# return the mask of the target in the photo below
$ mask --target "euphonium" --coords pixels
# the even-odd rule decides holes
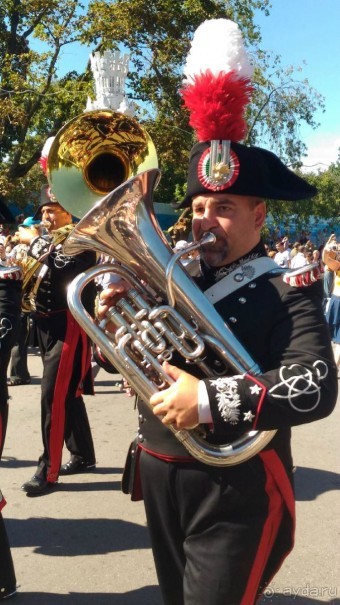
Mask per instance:
[[[230,366],[238,373],[251,372],[257,375],[261,370],[242,346],[205,296],[178,261],[181,253],[174,255],[154,215],[152,200],[152,194],[160,175],[159,170],[149,170],[130,179],[100,201],[76,226],[65,242],[63,248],[65,255],[77,254],[85,250],[94,250],[114,258],[114,264],[98,265],[79,275],[70,285],[68,291],[68,303],[72,314],[108,359],[127,380],[142,399],[147,402],[153,393],[170,385],[170,380],[161,367],[162,361],[170,358],[175,350],[189,362],[195,364],[207,375],[216,375],[213,369],[207,366],[205,359],[208,348],[213,353],[223,375],[226,366]],[[250,432],[229,444],[217,445],[208,443],[202,434],[202,427],[190,430],[179,430],[168,427],[194,457],[205,463],[216,466],[234,465],[247,460],[266,446],[276,431]],[[81,304],[81,294],[87,284],[98,276],[109,272],[118,274],[131,284],[131,290],[107,313],[107,318],[98,326]],[[106,328],[107,322],[112,322],[117,328],[114,336]]]

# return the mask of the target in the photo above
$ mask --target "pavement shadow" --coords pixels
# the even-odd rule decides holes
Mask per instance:
[[[69,492],[76,492],[109,491],[121,491],[121,481],[115,481],[87,482],[88,481],[80,483],[69,483],[59,482],[54,489],[58,491]]]
[[[121,391],[119,389],[111,390],[106,389],[101,391],[96,388],[96,384],[95,386],[95,390],[94,395],[108,395],[117,394],[121,395]]]
[[[36,467],[37,463],[37,460],[20,460],[16,458],[3,455],[0,463],[0,467],[6,469],[4,468],[13,469],[27,467]]]
[[[46,517],[21,519],[6,518],[6,527],[12,549],[29,547],[39,554],[49,556],[62,556],[67,557],[99,555],[115,552],[150,548],[150,542],[147,528],[137,524],[117,519],[90,518],[86,519],[57,519]]]
[[[0,462],[0,468],[9,469],[13,469],[27,467],[35,467],[37,464],[37,460],[24,460],[18,459],[14,457],[8,456],[3,455]],[[97,465],[96,469],[91,471],[91,475],[113,475],[117,474],[122,475],[124,468],[122,467],[101,467]]]
[[[124,467],[101,467],[97,465],[96,469],[90,474],[96,474],[94,475],[103,474],[111,474],[109,475],[118,474],[122,474],[124,469],[122,468]]]
[[[78,593],[72,592],[68,594],[56,594],[37,592],[32,592],[28,593],[18,592],[15,601],[16,605],[100,605],[160,605],[162,603],[158,586],[148,586],[139,589],[119,594],[115,593]]]
[[[311,501],[316,499],[321,494],[331,491],[336,491],[340,489],[340,474],[329,471],[298,466],[294,475],[296,498],[297,501]]]
[[[17,596],[15,600],[16,605],[58,605],[62,604],[71,605],[161,605],[162,601],[158,586],[148,586],[140,589],[118,594],[116,593],[80,593],[58,594],[31,592],[29,593],[18,592]],[[302,596],[281,595],[275,594],[269,598],[263,597],[258,603],[258,605],[290,605],[293,601],[295,605],[322,605],[326,602],[330,605],[340,605],[340,600],[336,599],[324,601]]]
[[[287,594],[270,594],[270,596],[264,596],[258,601],[258,605],[290,605],[294,602],[294,605],[323,605],[326,603],[329,605],[340,605],[340,599],[336,598],[329,601],[327,597],[331,596],[336,592],[336,588],[329,588],[327,593],[327,589],[323,587],[312,587],[308,586],[300,587],[300,594],[304,591],[317,597],[322,596],[324,600],[319,600],[319,598],[312,598],[308,596],[303,596],[303,594],[298,595],[299,588],[287,590]]]

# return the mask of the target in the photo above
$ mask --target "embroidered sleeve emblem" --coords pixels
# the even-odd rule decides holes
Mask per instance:
[[[64,255],[61,250],[55,249],[53,253],[51,255],[54,261],[54,265],[56,269],[61,269],[73,262],[74,262],[73,258],[69,256]]]
[[[0,321],[0,340],[4,338],[13,327],[11,322],[9,318],[5,317],[2,317]]]
[[[290,366],[283,366],[280,370],[280,382],[270,389],[269,393],[275,398],[286,399],[291,407],[295,410],[301,413],[305,413],[313,411],[318,405],[320,401],[321,386],[318,381],[323,381],[328,374],[328,368],[326,363],[318,359],[313,365],[316,371],[318,382],[312,371],[299,364],[293,364]],[[311,406],[307,408],[298,406],[295,401],[300,399],[303,395],[307,396],[311,401]]]
[[[244,422],[249,421],[247,422],[252,422],[255,417],[255,414],[252,413],[250,409],[249,411],[243,414],[243,418]]]
[[[254,384],[254,385],[250,387],[250,393],[253,395],[259,395],[261,393],[262,389],[258,384]]]
[[[240,397],[238,393],[238,386],[237,379],[243,379],[243,376],[232,376],[234,377],[220,378],[210,381],[211,385],[215,387],[217,392],[216,396],[218,403],[218,409],[223,420],[233,425],[237,424],[239,422],[240,412],[239,408],[241,404]]]
[[[42,255],[41,254],[46,248],[46,241],[45,241],[41,238],[40,237],[37,241],[32,244],[31,251],[32,257],[33,255],[36,259],[37,258]]]

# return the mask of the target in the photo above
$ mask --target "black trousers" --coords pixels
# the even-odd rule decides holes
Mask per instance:
[[[8,397],[7,374],[8,366],[10,361],[11,351],[16,334],[19,318],[19,314],[15,315],[12,315],[1,313],[0,320],[0,460],[4,445],[8,419]]]
[[[30,378],[27,362],[28,347],[29,327],[29,323],[30,313],[21,313],[19,324],[14,344],[12,348],[10,370],[10,378],[15,379],[19,379],[25,381]]]
[[[7,427],[8,417],[8,400],[7,371],[9,363],[17,325],[20,314],[14,315],[10,315],[1,313],[0,324],[0,461],[4,445]],[[16,585],[16,579],[10,547],[4,522],[0,512],[0,591],[5,590],[14,589]],[[4,501],[0,490],[0,510],[1,511]]]
[[[0,511],[0,590],[7,590],[15,588],[16,584],[16,578],[9,543],[4,521]]]
[[[78,388],[81,381],[83,348],[81,339],[78,338],[79,328],[74,319],[63,313],[52,317],[45,318],[39,317],[36,324],[38,343],[43,363],[43,373],[41,383],[41,423],[43,446],[43,452],[39,459],[37,474],[53,482],[57,480],[64,441],[71,454],[94,464],[95,458],[94,448],[90,426],[83,398],[79,393]],[[67,333],[75,343],[65,347],[65,340]],[[51,474],[51,465],[53,469]]]
[[[269,486],[260,461],[256,460],[233,467],[224,468],[210,467],[197,462],[180,464],[165,462],[142,451],[140,459],[140,470],[145,508],[157,573],[164,603],[168,605],[253,605],[259,593],[266,565],[282,519],[283,501],[275,486]]]

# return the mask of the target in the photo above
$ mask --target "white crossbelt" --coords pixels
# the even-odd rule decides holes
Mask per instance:
[[[210,287],[204,292],[209,301],[213,304],[215,304],[241,287],[250,283],[265,273],[275,270],[281,271],[279,267],[271,258],[265,257],[261,257],[250,261],[246,261],[241,265]]]

